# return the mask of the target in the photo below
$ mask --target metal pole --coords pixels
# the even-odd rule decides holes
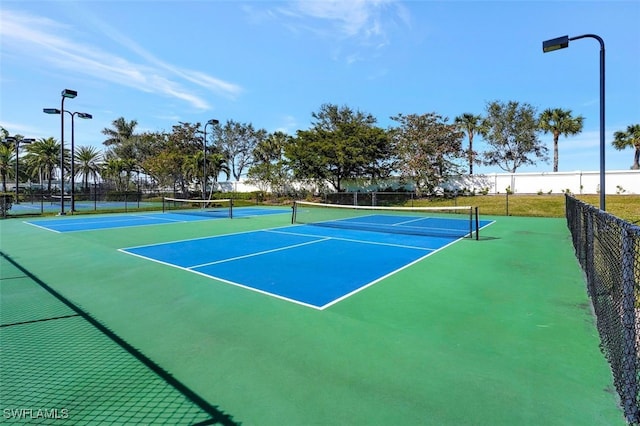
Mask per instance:
[[[597,35],[593,34],[586,34],[580,36],[569,38],[569,41],[585,38],[595,38],[600,44],[600,96],[600,198],[600,209],[606,212],[605,194],[606,196],[605,175],[605,45],[603,39]]]
[[[19,195],[18,188],[19,182],[18,175],[19,171],[18,167],[19,145],[19,141],[17,138],[15,141],[15,197],[14,204],[19,204]]]
[[[203,200],[207,199],[206,198],[206,183],[207,179],[206,168],[206,133],[207,125],[214,125],[219,124],[219,120],[215,119],[210,119],[205,123],[204,128],[203,151],[203,180],[202,184]]]
[[[206,133],[207,125],[210,123],[206,122],[204,128],[203,149],[203,170],[202,191],[202,199],[205,200],[206,198],[206,144]]]
[[[606,193],[605,180],[605,49],[603,40],[598,37],[598,39],[601,45],[600,56],[600,185],[601,189],[600,198],[600,209],[606,212],[605,197]]]
[[[74,116],[78,113],[74,112],[75,113],[70,113],[71,117],[71,128],[72,132],[71,143],[71,205],[70,209],[72,213],[75,212],[75,182],[74,175],[75,177],[74,162]]]
[[[60,114],[61,118],[61,131],[60,154],[60,174],[61,196],[61,206],[59,215],[65,215],[64,200],[64,103],[65,97],[63,93],[62,97]]]

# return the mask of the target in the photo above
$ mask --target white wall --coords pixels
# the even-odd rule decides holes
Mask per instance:
[[[446,188],[461,190],[465,189],[479,193],[486,189],[489,194],[505,194],[508,186],[515,194],[535,194],[539,192],[557,194],[569,191],[574,194],[599,194],[600,174],[596,171],[575,171],[573,172],[507,173],[497,173],[469,175],[461,176],[450,181]],[[607,171],[605,176],[606,194],[640,194],[640,170],[624,170],[620,171]],[[243,181],[228,181],[226,182],[218,182],[215,189],[223,191],[245,192],[258,191],[258,187],[248,184]]]
[[[567,190],[574,194],[598,194],[600,190],[600,173],[596,171],[575,171],[571,172],[512,173],[496,173],[461,176],[451,181],[449,186],[459,189],[475,190],[477,194],[488,187],[488,194],[506,193],[508,187],[515,193],[528,194],[545,193],[561,193]],[[606,171],[605,176],[606,194],[640,194],[640,170],[625,170],[621,171]]]

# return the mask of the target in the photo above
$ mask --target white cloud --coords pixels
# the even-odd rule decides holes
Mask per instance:
[[[43,66],[84,75],[147,92],[180,99],[195,108],[204,110],[210,108],[209,104],[192,89],[185,86],[186,83],[191,83],[223,96],[234,98],[242,92],[241,87],[196,70],[182,69],[162,61],[103,22],[98,21],[91,23],[100,26],[101,32],[138,55],[139,62],[133,62],[118,55],[107,52],[97,46],[79,42],[65,35],[74,31],[70,27],[50,19],[7,10],[3,10],[0,16],[0,35],[3,39],[2,48],[3,54],[8,50],[22,60],[40,63],[45,62]]]
[[[22,123],[17,123],[4,121],[0,121],[0,126],[9,131],[11,136],[18,134],[22,135],[29,138],[36,137],[34,138],[46,137],[42,134],[41,129],[39,126],[26,125]]]
[[[377,50],[390,45],[390,29],[398,22],[405,26],[410,26],[410,17],[407,9],[395,0],[319,0],[315,1],[303,0],[296,0],[271,11],[271,15],[280,19],[285,26],[295,33],[309,32],[323,38],[335,40],[344,43],[353,43],[351,50],[357,50],[346,54],[347,49],[339,49],[346,51],[340,58],[349,64],[363,60],[367,57],[361,52],[362,48]]]
[[[282,117],[282,125],[274,130],[279,131],[291,135],[295,134],[296,128],[297,130],[298,125],[297,121],[294,116],[290,115],[286,115]]]

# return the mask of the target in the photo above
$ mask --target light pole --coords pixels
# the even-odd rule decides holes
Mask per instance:
[[[72,133],[71,140],[71,168],[70,172],[71,176],[71,198],[70,211],[73,212],[75,211],[75,168],[74,166],[75,162],[74,155],[75,157],[74,136],[75,133],[74,128],[74,118],[76,115],[80,118],[85,119],[92,119],[92,115],[87,113],[81,112],[71,112],[66,110],[62,110],[71,116],[71,129]],[[54,108],[44,108],[43,111],[48,114],[61,114],[61,110]],[[64,196],[62,201],[64,204]]]
[[[600,209],[606,211],[605,198],[605,109],[605,45],[603,39],[597,35],[593,34],[585,34],[580,36],[572,37],[564,36],[549,40],[543,41],[543,52],[545,53],[569,47],[569,42],[575,40],[585,38],[595,38],[600,44]]]
[[[61,93],[62,100],[61,101],[61,108],[59,109],[46,108],[42,111],[48,114],[60,114],[61,118],[61,134],[60,157],[60,173],[61,195],[61,207],[59,215],[65,215],[64,202],[64,114],[61,112],[64,111],[64,102],[66,98],[74,99],[77,95],[77,91],[72,90],[68,89],[64,89]]]
[[[76,114],[79,118],[86,119],[92,119],[92,115],[87,113],[81,112],[74,112],[64,111],[70,114],[71,118],[72,129],[71,146],[71,212],[75,212],[75,170],[74,165],[75,161],[74,144],[74,117]]]
[[[5,139],[7,140],[5,141],[14,142],[15,146],[15,199],[14,204],[19,204],[19,144],[30,144],[36,140],[31,138],[19,139],[14,137],[10,137]]]
[[[203,149],[203,170],[202,193],[202,197],[204,201],[206,198],[206,182],[207,178],[206,169],[206,135],[207,125],[215,125],[219,124],[219,120],[215,119],[211,119],[205,124],[204,128]]]

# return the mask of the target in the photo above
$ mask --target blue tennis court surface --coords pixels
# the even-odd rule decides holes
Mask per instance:
[[[377,232],[354,229],[342,229],[311,225],[295,225],[287,227],[121,249],[122,252],[192,272],[275,297],[318,309],[324,309],[400,270],[459,240],[461,238]],[[488,226],[491,221],[481,221],[481,226]]]
[[[153,213],[115,214],[107,216],[69,216],[46,220],[39,220],[27,221],[26,223],[55,232],[69,232],[86,231],[127,227],[176,223],[228,218],[227,212],[216,215],[207,215],[203,216],[195,214],[151,212]],[[269,209],[250,207],[240,207],[234,209],[234,218],[244,218],[254,216],[277,214],[290,214],[290,209]]]

